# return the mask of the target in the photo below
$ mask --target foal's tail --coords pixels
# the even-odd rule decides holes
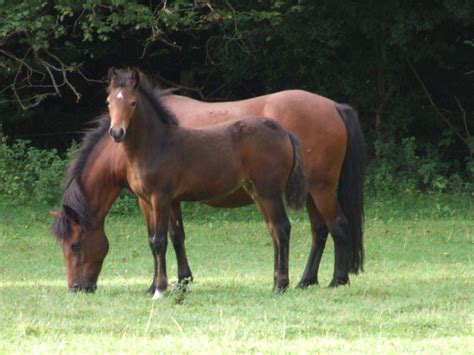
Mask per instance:
[[[300,209],[305,205],[308,187],[308,183],[306,178],[305,173],[300,147],[299,139],[292,133],[288,132],[289,137],[293,148],[294,155],[293,163],[293,167],[288,180],[286,188],[286,201],[289,207],[296,210]]]
[[[348,263],[349,271],[356,274],[363,269],[364,256],[363,239],[364,201],[364,182],[366,158],[366,146],[357,113],[354,109],[347,105],[340,104],[336,104],[336,109],[343,120],[346,127],[348,139],[347,148],[339,182],[338,195],[338,200],[341,207],[342,211],[347,218],[349,223],[349,233],[350,237],[349,252],[350,257]]]

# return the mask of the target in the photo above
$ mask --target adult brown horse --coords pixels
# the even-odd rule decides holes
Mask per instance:
[[[180,126],[172,113],[167,110],[145,76],[136,69],[110,69],[107,103],[111,122],[109,131],[115,142],[123,144],[127,165],[127,178],[131,189],[139,199],[150,233],[150,239],[155,259],[155,292],[153,298],[161,298],[168,286],[166,266],[167,235],[172,206],[177,206],[182,201],[198,201],[207,202],[218,201],[240,188],[244,189],[256,204],[266,223],[274,244],[274,290],[284,292],[289,284],[288,266],[290,230],[291,226],[284,207],[284,195],[288,205],[296,209],[303,208],[307,194],[306,179],[298,139],[291,133],[285,130],[275,121],[262,117],[253,117],[227,122],[202,129],[191,129]]]
[[[167,107],[176,113],[181,125],[191,127],[205,126],[228,120],[244,114],[262,115],[276,119],[286,128],[300,136],[309,185],[307,208],[310,219],[313,238],[311,250],[305,271],[299,285],[303,287],[318,283],[318,269],[329,229],[335,242],[335,258],[334,275],[330,287],[348,283],[348,271],[355,273],[362,269],[363,259],[362,221],[363,217],[363,183],[365,160],[365,145],[356,113],[351,108],[315,94],[297,90],[290,90],[237,102],[207,103],[176,95],[169,95],[162,98]],[[53,231],[60,241],[65,256],[68,284],[72,290],[94,290],[103,260],[107,254],[108,242],[104,230],[104,220],[113,202],[123,188],[127,187],[125,159],[120,146],[113,143],[107,133],[110,123],[103,119],[98,129],[86,135],[84,142],[69,170],[61,205],[71,206],[73,210],[62,207],[53,223]],[[179,223],[170,223],[170,235],[178,260],[178,279],[182,280],[191,276],[184,248],[184,232],[179,206],[172,217]],[[240,190],[218,204],[222,207],[236,207],[251,203],[251,199]],[[339,182],[338,199],[336,193]],[[154,291],[154,285],[149,290]]]

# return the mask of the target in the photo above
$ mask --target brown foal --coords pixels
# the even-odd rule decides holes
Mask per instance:
[[[221,199],[241,187],[253,198],[267,225],[275,247],[274,289],[280,293],[287,289],[289,283],[288,268],[290,225],[285,209],[283,195],[291,208],[301,208],[306,201],[307,188],[302,159],[296,137],[282,128],[277,122],[267,118],[255,117],[220,124],[204,129],[192,129],[181,127],[172,113],[165,108],[144,75],[135,69],[114,70],[110,69],[107,99],[111,123],[110,133],[116,143],[122,143],[127,163],[127,175],[129,186],[139,199],[147,222],[156,262],[154,299],[161,297],[167,287],[166,261],[167,235],[172,206],[176,206],[182,201],[197,201],[208,202]]]

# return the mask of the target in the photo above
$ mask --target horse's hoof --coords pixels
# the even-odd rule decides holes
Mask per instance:
[[[296,287],[297,288],[304,289],[308,288],[308,287],[313,285],[317,285],[319,284],[317,280],[301,280]]]
[[[332,280],[328,286],[330,288],[337,288],[337,287],[350,284],[350,281],[348,277],[343,279],[333,278]]]
[[[148,289],[147,288],[146,293],[151,294],[149,295],[154,295],[156,288],[155,284],[153,282]]]

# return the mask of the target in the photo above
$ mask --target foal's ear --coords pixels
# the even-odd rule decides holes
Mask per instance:
[[[63,210],[66,217],[71,223],[76,224],[80,224],[80,219],[78,214],[74,209],[67,205],[63,205]]]
[[[138,69],[136,68],[132,68],[131,71],[130,76],[131,74],[131,82],[133,89],[136,89],[138,87],[140,79],[140,74]]]
[[[50,211],[48,212],[51,217],[55,219],[59,217],[59,212],[55,211]]]
[[[111,67],[108,72],[108,82],[110,83],[112,79],[114,79],[116,76],[116,69],[113,67]]]

